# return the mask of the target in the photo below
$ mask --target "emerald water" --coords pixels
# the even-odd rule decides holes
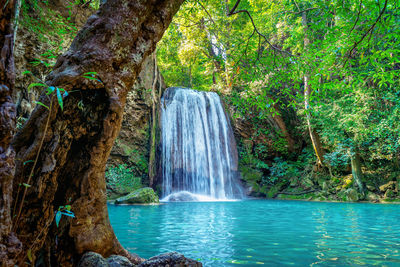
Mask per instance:
[[[234,266],[238,264],[246,266],[256,266],[264,264],[266,266],[351,266],[400,266],[400,205],[394,205],[303,202],[297,201],[250,200],[231,202],[188,202],[168,203],[157,206],[108,206],[111,223],[119,240],[126,249],[145,258],[171,251],[178,251],[188,257],[202,261],[205,266]]]

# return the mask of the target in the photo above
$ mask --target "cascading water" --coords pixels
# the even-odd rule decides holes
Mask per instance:
[[[162,184],[164,201],[225,199],[238,199],[243,198],[243,190],[238,177],[238,160],[236,144],[230,124],[227,119],[219,97],[215,92],[201,92],[184,88],[168,88],[161,99],[162,157]]]

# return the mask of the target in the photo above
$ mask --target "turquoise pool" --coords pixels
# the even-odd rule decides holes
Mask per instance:
[[[233,202],[202,202],[168,203],[157,206],[108,206],[111,223],[118,238],[125,248],[146,258],[169,251],[178,251],[188,257],[202,261],[205,266],[281,266],[400,266],[400,205],[387,205],[356,203],[329,203],[265,200],[249,200]]]

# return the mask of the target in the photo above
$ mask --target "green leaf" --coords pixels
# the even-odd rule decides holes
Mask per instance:
[[[74,218],[75,218],[75,216],[73,212],[66,210],[63,212],[61,212],[61,214]]]
[[[57,211],[55,217],[56,225],[58,228],[60,220],[62,215],[61,211]]]
[[[46,95],[49,95],[54,92],[55,88],[54,86],[49,86],[47,89]]]
[[[85,75],[97,75],[97,72],[87,72],[85,73],[83,74]]]
[[[56,90],[58,102],[60,106],[61,110],[63,110],[63,102],[61,94],[59,88],[56,88]]]
[[[65,209],[69,211],[71,210],[71,205],[65,205]]]
[[[31,162],[35,162],[33,160],[29,160],[27,161],[26,161],[22,164],[24,165]]]
[[[23,70],[22,75],[31,74],[33,73],[30,71],[26,71],[28,70],[24,71]]]
[[[99,80],[96,78],[91,76],[87,76],[86,75],[82,76],[82,77],[92,80]]]
[[[24,183],[22,185],[28,188],[32,186],[31,185]]]
[[[42,83],[32,83],[28,86],[27,90],[29,91],[31,88],[36,87],[47,87],[47,85]]]
[[[35,103],[44,107],[48,109],[49,111],[49,107],[41,102],[40,101],[36,101]]]

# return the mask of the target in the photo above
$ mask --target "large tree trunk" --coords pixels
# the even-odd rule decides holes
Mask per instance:
[[[15,170],[15,150],[10,144],[15,131],[16,119],[16,109],[11,97],[15,83],[15,77],[13,53],[14,47],[14,40],[16,27],[15,23],[20,3],[18,0],[12,0],[8,1],[0,1],[0,46],[1,50],[0,57],[0,265],[9,266],[14,266],[13,258],[21,249],[21,244],[12,231],[11,212],[13,178]]]
[[[64,99],[64,111],[58,106],[56,97],[49,98],[42,94],[40,101],[51,107],[50,112],[42,106],[37,107],[22,130],[16,137],[14,143],[18,156],[14,188],[14,228],[24,245],[24,252],[18,256],[19,262],[27,261],[30,257],[34,261],[40,259],[45,265],[64,266],[76,265],[80,255],[86,251],[94,251],[106,256],[117,254],[127,256],[138,263],[141,259],[130,254],[120,245],[110,225],[106,202],[106,191],[104,175],[106,163],[114,141],[120,129],[126,96],[141,69],[142,61],[154,51],[155,46],[168,26],[183,0],[148,0],[134,1],[108,0],[102,5],[97,13],[89,18],[86,24],[78,34],[68,51],[58,59],[54,69],[47,79],[47,85],[63,88],[71,93]],[[71,205],[76,218],[62,217],[58,228],[54,222],[54,211],[64,205]],[[22,189],[17,196],[18,184],[29,183],[25,197]],[[87,72],[96,72],[97,81],[82,77]],[[33,162],[38,154],[37,163]]]
[[[319,164],[322,165],[324,164],[324,152],[320,140],[318,133],[314,130],[311,124],[311,113],[310,104],[311,86],[309,82],[310,80],[310,76],[308,70],[305,70],[304,81],[304,92],[306,119],[309,132],[313,147]],[[309,46],[310,42],[308,37],[307,28],[308,30],[307,21],[307,10],[302,11],[302,23],[304,30],[304,49],[306,52]]]

